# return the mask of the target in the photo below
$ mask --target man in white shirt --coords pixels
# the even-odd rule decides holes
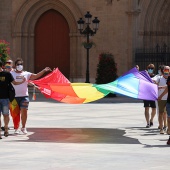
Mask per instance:
[[[169,73],[170,69],[169,66],[164,66],[163,73],[163,75],[153,77],[152,79],[158,86],[158,96],[160,96],[164,91],[167,85],[166,86],[168,75],[169,77]],[[163,129],[163,115],[166,108],[167,99],[167,95],[169,94],[165,94],[162,98],[161,100],[158,100],[159,114],[158,121],[159,119],[160,134],[164,134],[164,130],[165,130],[167,129]]]
[[[28,85],[28,81],[36,79],[40,77],[45,73],[52,70],[48,67],[47,67],[40,72],[36,74],[25,71],[23,71],[23,60],[19,58],[15,61],[15,71],[12,71],[11,73],[16,81],[18,82],[22,81],[22,80],[24,76],[26,80],[23,84],[16,86],[14,85],[16,96],[15,94],[15,98],[20,109],[21,119],[22,126],[21,131],[25,134],[27,134],[26,125],[27,117],[27,113],[29,102]],[[14,134],[19,134],[20,132],[20,131],[19,127],[15,127],[14,125],[15,130]]]

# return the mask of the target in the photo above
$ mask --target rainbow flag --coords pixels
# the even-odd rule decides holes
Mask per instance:
[[[83,83],[72,83],[60,72],[58,68],[51,73],[43,78],[36,80],[30,82],[36,84],[43,95],[48,98],[52,98],[58,101],[66,103],[75,104],[86,103],[101,99],[110,93],[112,93],[119,94],[138,99],[147,100],[153,100],[153,101],[157,100],[158,96],[158,89],[156,84],[152,83],[152,81],[148,74],[144,71],[140,72],[135,68],[132,69],[127,72],[116,80],[112,82],[105,84],[97,85],[99,84]]]
[[[14,128],[14,129],[18,129],[20,124],[20,109],[16,100],[15,98],[11,103],[10,101],[10,112],[13,120]]]

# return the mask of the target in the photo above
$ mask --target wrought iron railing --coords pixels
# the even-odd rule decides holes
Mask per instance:
[[[164,43],[163,47],[161,47],[158,45],[157,44],[156,48],[150,49],[145,49],[147,48],[141,49],[137,49],[135,53],[135,64],[139,65],[140,69],[141,70],[145,70],[148,64],[153,63],[155,66],[155,72],[156,74],[159,66],[160,65],[169,65],[170,67],[170,48],[168,48]]]

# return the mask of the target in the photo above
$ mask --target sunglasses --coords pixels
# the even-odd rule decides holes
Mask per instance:
[[[153,70],[155,69],[153,68],[147,68]]]
[[[16,64],[17,66],[22,65],[24,64],[21,63]]]
[[[11,62],[6,62],[6,64],[11,64]]]

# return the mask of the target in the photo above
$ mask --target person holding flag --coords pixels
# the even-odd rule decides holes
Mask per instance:
[[[167,113],[165,112],[166,108],[167,98],[168,94],[164,94],[166,95],[162,96],[161,100],[158,100],[158,107],[159,113],[158,118],[159,124],[160,134],[164,134],[166,130],[167,123],[168,122],[164,122],[164,127],[163,124],[164,118],[165,120],[166,121],[166,116],[165,118],[166,114],[165,116],[163,115]],[[156,76],[152,79],[158,86],[158,96],[160,96],[162,94],[166,87],[167,79],[168,78],[170,69],[169,66],[164,66],[162,71],[162,75],[158,76]]]
[[[168,78],[167,79],[166,85],[167,84],[166,88],[163,86],[158,88],[165,88],[165,89],[162,94],[158,97],[158,101],[162,99],[164,95],[168,93],[167,102],[166,100],[167,104],[166,102],[166,107],[168,119],[168,125],[167,134],[170,135],[170,76],[169,77],[170,72],[170,68],[169,70],[168,69],[164,70],[164,75],[165,73]],[[169,138],[167,142],[168,145],[170,145],[170,136],[169,137]]]
[[[28,85],[29,82],[27,81],[36,79],[40,77],[45,73],[52,70],[48,67],[44,68],[43,70],[36,74],[29,72],[23,70],[23,60],[20,58],[18,58],[15,62],[15,67],[16,69],[12,72],[11,73],[16,81],[19,82],[25,77],[26,81],[22,84],[18,86],[13,85],[13,86],[15,90],[16,95],[15,96],[16,104],[18,105],[18,109],[14,109],[12,115],[16,115],[16,114],[18,115],[17,118],[18,123],[14,125],[15,132],[13,133],[18,134],[19,134],[21,130],[24,134],[27,134],[26,124],[27,118],[27,114],[29,103]],[[21,119],[22,128],[20,130],[20,117]],[[14,118],[13,116],[11,117]]]

